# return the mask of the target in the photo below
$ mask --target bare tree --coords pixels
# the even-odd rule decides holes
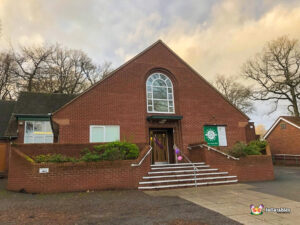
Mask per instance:
[[[300,65],[300,48],[298,40],[288,38],[285,36],[272,41],[267,44],[261,53],[260,53],[254,58],[246,62],[243,68],[243,74],[245,77],[255,81],[257,85],[256,89],[254,90],[252,98],[255,100],[265,101],[274,100],[276,111],[279,101],[289,101],[288,111],[294,116],[299,117],[300,89],[300,73],[299,69]]]
[[[16,90],[15,82],[16,80],[14,76],[13,72],[16,66],[13,59],[13,55],[9,52],[2,52],[4,53],[0,53],[0,99],[3,100],[10,100],[14,98]]]
[[[39,91],[34,89],[34,83],[37,83],[45,74],[47,70],[47,62],[50,56],[53,52],[53,46],[44,47],[46,46],[36,47],[26,47],[22,46],[20,52],[14,51],[14,59],[17,65],[17,67],[15,71],[15,75],[19,78],[18,81],[18,85],[24,90],[30,92],[35,91]]]
[[[75,94],[80,93],[87,88],[92,85],[99,80],[103,78],[110,69],[110,63],[104,63],[103,66],[97,65],[92,62],[91,58],[88,57],[83,51],[63,48],[57,45],[50,57],[47,68],[46,76],[39,80],[38,85],[42,85],[46,92],[66,93],[71,94]]]
[[[65,48],[58,45],[37,46],[33,46],[27,47],[21,46],[18,50],[12,49],[10,53],[6,52],[0,54],[0,97],[4,99],[10,98],[14,98],[19,91],[54,93],[76,94],[80,93],[98,81],[104,78],[111,70],[111,64],[106,62],[101,65],[95,64],[83,51]]]
[[[250,89],[241,84],[236,81],[236,77],[232,77],[226,78],[226,77],[222,75],[218,75],[214,83],[214,84],[219,91],[234,105],[238,108],[245,113],[250,113],[254,111],[254,108],[253,103],[250,99],[251,95],[251,93]]]

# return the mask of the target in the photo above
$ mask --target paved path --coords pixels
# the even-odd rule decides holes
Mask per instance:
[[[242,184],[211,186],[195,188],[174,189],[159,191],[148,191],[144,193],[154,196],[177,196],[211,210],[215,211],[241,223],[246,224],[264,225],[265,224],[282,224],[286,225],[293,224],[300,224],[300,204],[299,200],[300,190],[300,186],[294,187],[295,181],[291,179],[291,185],[288,185],[289,175],[294,176],[292,172],[283,177],[286,181],[282,187],[278,186],[279,181],[281,178],[276,175],[277,180],[269,182],[265,182]],[[291,214],[280,214],[272,212],[266,212],[262,215],[251,215],[249,206],[253,204],[257,206],[261,204],[268,208],[276,208],[285,207],[291,209]],[[276,168],[276,174],[283,174],[280,172],[290,170],[300,174],[300,168]],[[295,197],[293,201],[293,196]]]

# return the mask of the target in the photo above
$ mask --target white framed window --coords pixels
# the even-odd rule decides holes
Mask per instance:
[[[101,142],[108,142],[119,141],[120,139],[120,126],[118,125],[91,125],[90,128],[90,143]]]
[[[50,121],[25,121],[24,139],[24,143],[53,143],[53,134],[51,126]]]
[[[161,73],[152,73],[148,78],[146,82],[147,107],[147,112],[150,113],[175,113],[174,97],[174,93],[172,81],[165,75]]]

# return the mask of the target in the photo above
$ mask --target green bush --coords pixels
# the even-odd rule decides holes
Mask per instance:
[[[81,161],[88,162],[95,162],[103,160],[108,160],[112,161],[115,160],[119,160],[136,159],[139,154],[139,150],[137,145],[126,142],[115,141],[117,142],[112,142],[105,144],[93,146],[93,150],[92,151],[87,148],[85,148],[80,152],[81,156],[79,159],[73,157],[69,157],[59,154],[55,154],[39,155],[34,158],[35,162],[39,163],[46,162],[77,162]]]
[[[248,155],[261,155],[266,153],[266,149],[267,143],[266,141],[255,140],[250,142],[246,145],[246,144],[242,142],[238,142],[227,152],[231,155],[238,158],[241,157]]]
[[[237,158],[246,156],[247,155],[245,151],[243,150],[246,148],[246,144],[245,144],[241,142],[237,142],[228,152],[229,155],[233,155],[232,156]]]
[[[58,163],[69,162],[76,162],[79,160],[73,157],[70,157],[59,154],[47,154],[45,155],[39,155],[34,157],[35,162],[39,163],[48,162],[54,162]]]
[[[137,158],[139,154],[139,150],[137,146],[137,145],[126,142],[114,141],[116,142],[112,142],[102,145],[94,146],[95,151],[100,153],[101,155],[101,159],[104,160],[118,160],[118,159],[122,160],[131,159],[135,159]]]
[[[249,145],[253,146],[254,145],[259,148],[259,152],[263,153],[261,154],[266,154],[266,147],[268,143],[266,143],[268,142],[264,140],[260,141],[262,140],[255,140],[253,141],[252,141],[247,145],[251,146]]]
[[[95,152],[90,152],[90,151],[86,153],[80,158],[80,161],[91,162],[95,162],[100,161],[100,156],[99,154]]]

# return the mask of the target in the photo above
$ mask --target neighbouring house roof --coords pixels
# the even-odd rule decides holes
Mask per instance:
[[[8,125],[5,132],[5,136],[10,137],[17,137],[17,117],[21,119],[27,118],[31,120],[37,117],[39,121],[41,118],[50,117],[50,114],[57,110],[62,106],[73,99],[77,95],[51,93],[53,94],[41,93],[21,92],[17,101],[14,106],[13,110],[10,115]]]
[[[206,83],[227,102],[234,108],[243,115],[246,119],[250,120],[250,118],[242,111],[233,104],[219,91],[210,83],[203,77],[194,69],[187,63],[181,58],[170,48],[161,40],[158,40],[147,48],[132,58],[110,73],[103,79],[97,82],[92,86],[87,89],[69,102],[67,102],[64,106],[60,107],[57,111],[54,112],[54,114],[65,107],[66,107],[70,104],[71,104],[79,98],[84,95],[92,89],[102,83],[106,80],[110,78],[127,65],[134,61],[141,56],[153,48],[157,45],[160,44],[175,56],[181,62],[190,69],[193,73],[197,75],[197,77]]]
[[[271,127],[266,133],[263,138],[266,139],[271,133],[280,121],[284,121],[289,124],[299,129],[300,129],[300,117],[288,116],[280,116],[274,123]]]
[[[8,101],[0,100],[0,139],[5,137],[5,132],[7,128],[9,120],[13,111],[15,105],[15,101]]]
[[[21,92],[14,110],[14,114],[18,114],[25,115],[27,114],[32,115],[46,115],[53,112],[57,110],[62,106],[73,99],[76,95],[62,94],[58,94],[54,93],[54,94],[39,93]]]

